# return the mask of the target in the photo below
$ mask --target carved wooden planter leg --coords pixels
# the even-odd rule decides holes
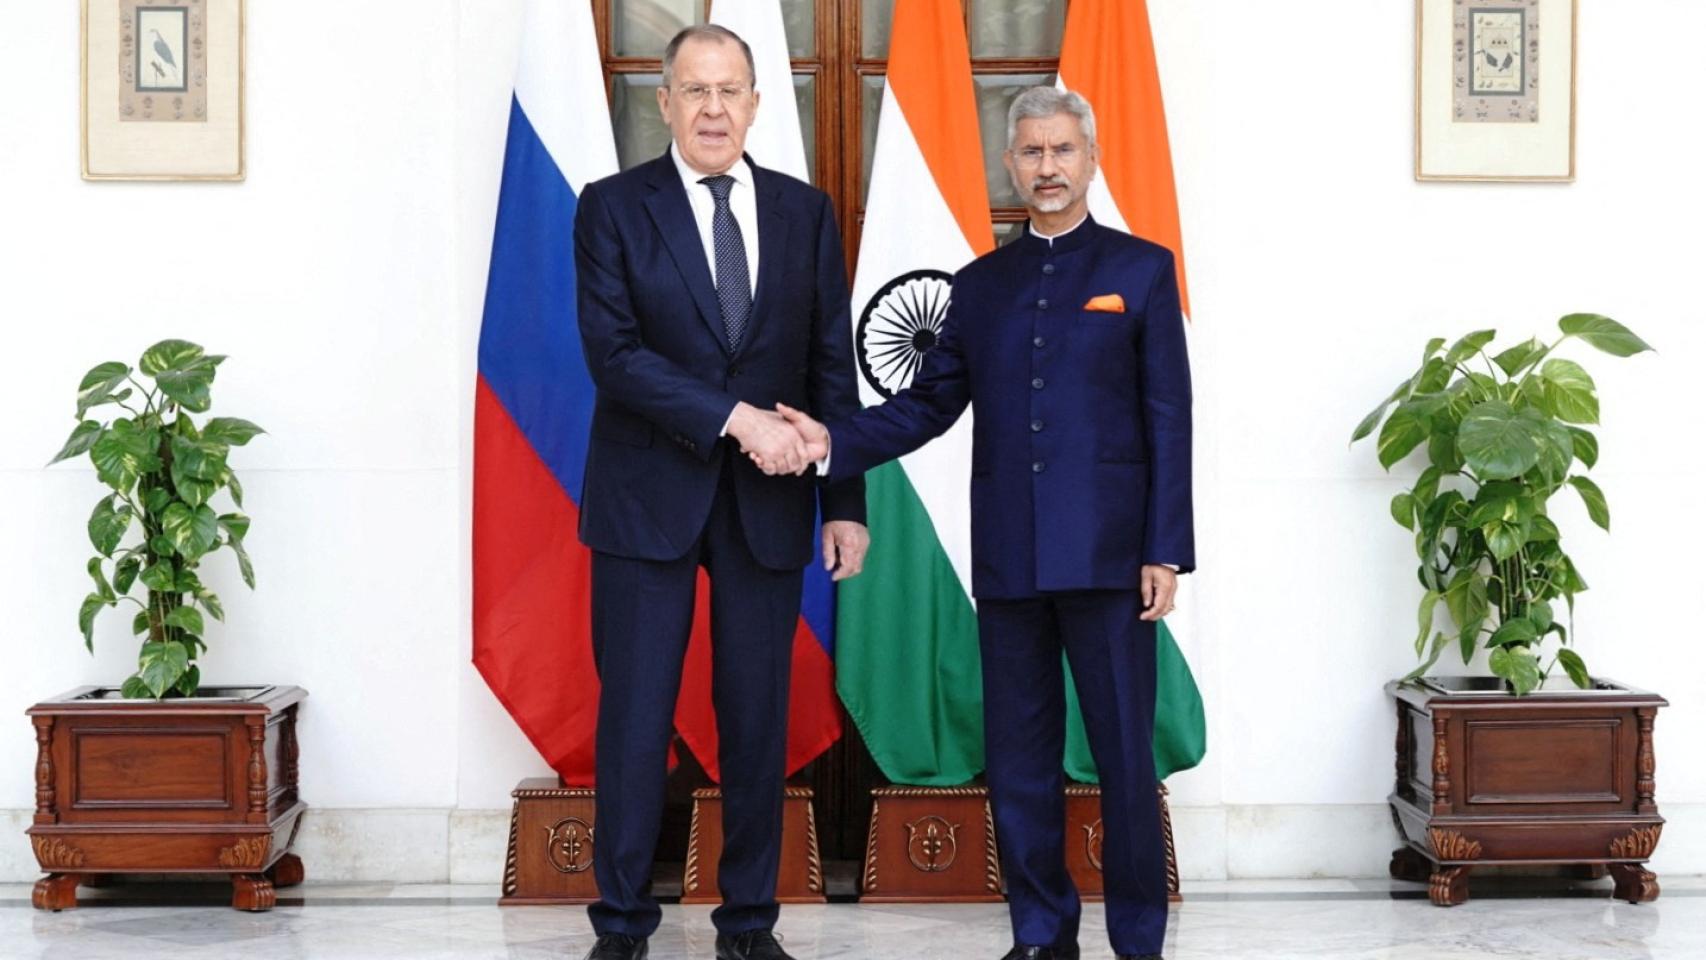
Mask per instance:
[[[76,890],[81,878],[75,874],[54,873],[37,881],[32,892],[32,905],[37,909],[56,911],[77,907]]]
[[[232,905],[235,909],[253,912],[262,912],[270,910],[276,905],[276,893],[273,883],[263,875],[255,874],[236,874],[231,877],[233,888],[233,898]]]
[[[1660,894],[1660,887],[1655,874],[1645,868],[1643,864],[1616,863],[1608,865],[1615,882],[1614,898],[1637,904],[1656,900]]]
[[[1465,866],[1442,866],[1431,874],[1430,881],[1429,898],[1434,905],[1445,907],[1459,905],[1466,902],[1469,897],[1468,882],[1469,868]]]
[[[296,854],[285,854],[267,871],[267,875],[275,887],[282,888],[296,886],[304,882],[305,876],[304,864]]]

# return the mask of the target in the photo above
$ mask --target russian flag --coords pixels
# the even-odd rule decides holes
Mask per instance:
[[[590,554],[576,535],[594,391],[581,350],[576,313],[572,230],[579,193],[588,183],[618,170],[590,5],[556,0],[529,2],[510,120],[479,350],[476,394],[473,526],[473,662],[496,696],[551,767],[570,785],[592,785],[598,695],[590,631]],[[795,771],[827,748],[841,733],[831,679],[834,588],[820,567],[809,568],[796,637],[789,739],[789,771]],[[675,723],[679,735],[712,776],[717,777],[715,716],[711,708],[707,591],[702,584]]]

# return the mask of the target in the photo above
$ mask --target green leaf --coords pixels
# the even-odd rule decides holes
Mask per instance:
[[[205,623],[200,612],[191,606],[180,606],[171,610],[164,619],[166,625],[184,630],[198,636],[205,632]]]
[[[1558,418],[1569,423],[1584,424],[1597,424],[1599,420],[1599,402],[1594,381],[1584,368],[1568,359],[1554,358],[1546,361],[1541,368],[1544,395],[1549,406]]]
[[[194,570],[186,569],[179,570],[175,580],[173,592],[181,594],[195,594],[204,588]]]
[[[1419,629],[1415,644],[1416,653],[1418,657],[1422,655],[1427,638],[1432,629],[1435,610],[1441,599],[1440,594],[1430,590],[1425,592],[1418,609],[1417,620]]]
[[[1438,467],[1430,466],[1424,469],[1414,487],[1412,492],[1418,507],[1431,501],[1437,497],[1442,474]]]
[[[95,617],[103,608],[113,605],[99,594],[91,593],[84,598],[79,611],[79,626],[85,640],[86,646],[92,654],[92,637]]]
[[[162,486],[155,486],[147,489],[142,495],[143,507],[150,516],[158,517],[173,500],[172,493]]]
[[[90,559],[86,567],[88,573],[96,586],[96,594],[109,603],[116,604],[117,596],[105,575],[102,557],[95,557]]]
[[[1457,445],[1467,463],[1482,480],[1508,479],[1518,477],[1535,466],[1539,459],[1540,451],[1532,432],[1509,405],[1501,401],[1488,401],[1474,407],[1466,414],[1458,432]]]
[[[189,697],[194,695],[200,684],[200,674],[199,667],[191,664],[175,687],[176,691],[182,696]]]
[[[1527,534],[1522,524],[1505,521],[1495,521],[1481,527],[1481,531],[1495,560],[1502,562],[1515,555],[1527,541]]]
[[[1395,495],[1390,504],[1390,512],[1395,521],[1407,530],[1413,529],[1416,520],[1417,506],[1416,499],[1412,493],[1405,492]]]
[[[244,490],[237,477],[228,469],[222,480],[228,487],[233,501],[239,508],[243,508],[243,502]]]
[[[1599,447],[1597,438],[1590,432],[1584,429],[1576,427],[1567,427],[1572,437],[1572,445],[1575,458],[1580,461],[1586,468],[1591,469],[1597,462]]]
[[[1507,376],[1514,379],[1519,373],[1545,353],[1546,347],[1536,338],[1532,338],[1528,341],[1515,346],[1495,356],[1493,360]]]
[[[134,635],[139,635],[146,634],[150,628],[150,624],[147,610],[143,610],[134,615],[132,623],[132,630]]]
[[[77,418],[81,420],[89,409],[107,402],[113,398],[113,393],[130,375],[131,369],[128,365],[116,361],[101,364],[91,369],[80,382],[77,403]]]
[[[98,421],[84,420],[74,429],[58,453],[49,461],[49,465],[89,452],[102,433],[104,428]]]
[[[149,542],[148,547],[158,556],[163,558],[175,556],[178,552],[170,539],[163,534],[154,536]]]
[[[1562,318],[1559,323],[1560,330],[1568,335],[1577,337],[1606,353],[1621,357],[1655,349],[1625,327],[1610,318],[1595,314],[1572,314]]]
[[[1554,615],[1549,603],[1542,601],[1537,601],[1529,605],[1524,615],[1534,626],[1537,632],[1537,637],[1541,636],[1550,630],[1554,622]]]
[[[1404,677],[1405,681],[1414,680],[1424,675],[1437,662],[1446,643],[1447,637],[1446,633],[1440,632],[1435,635],[1430,651],[1426,659],[1410,673]]]
[[[213,548],[217,542],[218,526],[217,517],[209,507],[204,504],[191,509],[183,503],[170,504],[161,517],[163,534],[170,539],[176,551],[187,560],[195,560]]]
[[[1482,625],[1478,623],[1471,626],[1467,626],[1461,629],[1459,633],[1460,650],[1464,665],[1470,665],[1479,646],[1479,635]]]
[[[174,566],[170,559],[161,559],[142,570],[140,574],[140,581],[151,590],[158,592],[170,592],[174,589],[176,580]]]
[[[1609,510],[1603,491],[1591,480],[1583,476],[1572,476],[1568,482],[1577,489],[1588,511],[1591,520],[1602,529],[1609,531]]]
[[[1487,647],[1500,647],[1515,644],[1529,644],[1535,642],[1540,635],[1533,622],[1525,617],[1516,617],[1499,625],[1487,642]]]
[[[1496,337],[1496,330],[1487,329],[1470,333],[1459,340],[1447,351],[1444,360],[1449,365],[1455,365],[1473,356],[1479,352]]]
[[[1359,422],[1354,431],[1350,443],[1354,443],[1370,434],[1392,404],[1409,393],[1412,385],[1412,379],[1407,379],[1399,384],[1385,400]]]
[[[241,541],[245,538],[250,526],[250,518],[243,514],[234,512],[218,516],[218,522],[232,540]]]
[[[181,643],[170,641],[144,643],[141,650],[139,675],[151,694],[157,699],[163,697],[166,691],[174,686],[188,669],[189,659],[187,648]]]
[[[156,431],[140,429],[132,420],[121,419],[116,421],[95,440],[90,451],[91,458],[102,481],[120,492],[127,492],[141,474],[158,469],[160,464],[156,451],[158,436]]]
[[[1573,650],[1566,647],[1559,650],[1558,655],[1558,660],[1572,681],[1581,689],[1588,689],[1592,687],[1592,682],[1582,658]]]
[[[1424,364],[1415,381],[1412,398],[1444,391],[1452,376],[1454,368],[1445,362],[1443,358],[1435,358],[1429,360]]]
[[[196,480],[187,477],[175,483],[180,498],[187,504],[194,507],[200,507],[209,500],[217,489],[217,484],[212,482]]]
[[[197,359],[182,367],[163,371],[156,376],[156,381],[163,393],[186,410],[193,412],[205,412],[211,405],[210,390],[218,365],[225,358],[210,356]]]
[[[207,589],[197,592],[196,597],[202,606],[213,619],[220,622],[224,622],[224,612],[222,603],[217,595]]]
[[[1537,467],[1549,487],[1561,481],[1567,473],[1574,457],[1573,439],[1567,427],[1558,421],[1540,416],[1534,411],[1530,410],[1523,413],[1523,419],[1532,431],[1540,452],[1540,457]]]
[[[203,357],[205,352],[201,346],[183,340],[169,339],[158,342],[145,351],[140,360],[140,369],[145,375],[156,376],[165,370],[181,368]]]
[[[230,540],[229,545],[236,555],[239,565],[240,573],[246,585],[253,590],[255,586],[255,577],[251,561],[241,540]]]
[[[139,676],[133,676],[125,680],[121,688],[121,695],[127,699],[144,699],[153,698],[146,685]]]
[[[1436,429],[1428,439],[1428,453],[1430,464],[1443,472],[1454,472],[1460,470],[1464,464],[1457,448],[1455,426],[1449,432]]]
[[[1538,657],[1525,649],[1517,651],[1505,646],[1493,651],[1489,658],[1489,666],[1493,673],[1509,682],[1518,696],[1525,695],[1538,687],[1541,677]]]
[[[1489,613],[1489,603],[1487,593],[1487,577],[1473,568],[1462,568],[1454,576],[1446,591],[1444,598],[1453,621],[1460,630],[1472,626],[1479,628]]]
[[[1429,338],[1425,346],[1422,361],[1424,364],[1435,356],[1444,346],[1446,339],[1442,337]]]
[[[1405,401],[1394,410],[1381,431],[1378,441],[1378,459],[1382,466],[1388,470],[1428,438],[1430,430],[1428,405],[1419,405],[1414,401]]]
[[[1560,537],[1560,533],[1554,522],[1544,515],[1537,515],[1531,521],[1527,543],[1557,541]]]
[[[241,446],[246,444],[256,436],[266,432],[254,423],[239,418],[217,417],[209,420],[203,429],[201,436],[203,440],[233,446]]]
[[[98,502],[87,523],[87,530],[91,543],[102,556],[110,557],[129,528],[133,516],[129,505],[115,506],[116,495],[110,495]]]
[[[113,584],[116,593],[121,595],[128,594],[136,580],[141,568],[141,559],[135,555],[130,555],[119,561],[115,569]]]

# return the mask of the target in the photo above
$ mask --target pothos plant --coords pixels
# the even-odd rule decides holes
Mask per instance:
[[[1533,691],[1559,666],[1579,688],[1592,685],[1587,668],[1574,648],[1573,599],[1588,586],[1560,543],[1560,531],[1548,515],[1548,500],[1567,485],[1579,494],[1593,523],[1609,532],[1609,511],[1603,491],[1583,473],[1598,460],[1598,439],[1585,426],[1599,423],[1599,401],[1594,382],[1582,365],[1554,354],[1573,339],[1623,358],[1653,349],[1623,325],[1597,314],[1572,314],[1559,320],[1560,336],[1549,344],[1535,338],[1489,355],[1496,330],[1474,331],[1447,348],[1444,339],[1431,339],[1424,350],[1421,366],[1355,428],[1352,443],[1369,436],[1385,417],[1377,439],[1378,460],[1387,471],[1417,448],[1425,447],[1428,463],[1412,488],[1394,496],[1389,507],[1395,522],[1414,533],[1422,590],[1415,649],[1423,663],[1405,679],[1415,679],[1431,668],[1453,639],[1467,665],[1482,644],[1490,648],[1489,667],[1518,696]],[[1436,610],[1444,603],[1454,632],[1433,632]],[[1543,666],[1543,650],[1550,636],[1558,641],[1553,659]],[[1571,616],[1568,627],[1558,619],[1560,599]]]
[[[241,510],[244,490],[227,463],[229,451],[263,432],[257,425],[237,418],[213,417],[198,425],[190,415],[210,410],[210,389],[223,356],[207,355],[202,347],[182,340],[165,340],[147,349],[135,369],[122,362],[106,362],[87,372],[79,387],[76,412],[77,425],[52,463],[88,454],[100,480],[113,491],[97,503],[86,527],[97,554],[86,566],[95,588],[82,602],[78,620],[87,647],[92,651],[94,621],[101,611],[127,601],[136,607],[131,629],[143,638],[137,672],[122,684],[123,697],[160,699],[172,694],[193,696],[201,681],[195,658],[205,650],[206,617],[224,621],[222,603],[197,575],[203,559],[226,548],[235,555],[242,579],[252,590],[255,576],[243,543],[251,521],[240,512],[217,513],[210,501],[223,490]],[[115,416],[107,422],[89,415],[99,408]],[[131,594],[137,584],[144,588],[145,600]]]

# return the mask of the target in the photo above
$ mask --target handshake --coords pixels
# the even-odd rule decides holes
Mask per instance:
[[[742,451],[767,475],[799,475],[829,455],[830,437],[827,428],[806,414],[778,402],[776,411],[765,411],[741,401],[735,408],[728,423],[727,434],[739,442]]]

